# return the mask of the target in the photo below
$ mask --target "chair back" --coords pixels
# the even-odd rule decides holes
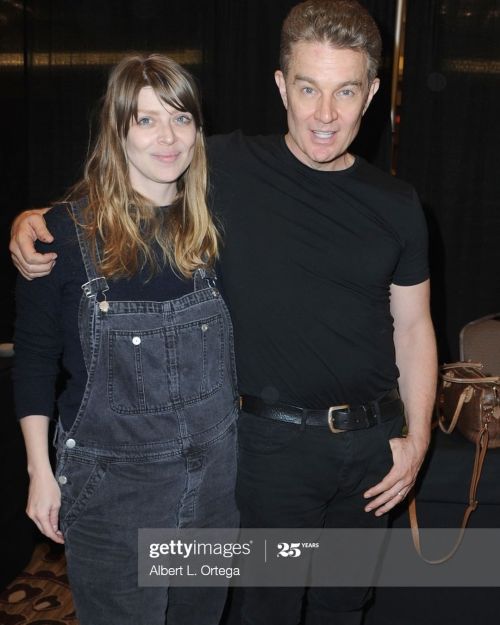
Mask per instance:
[[[500,313],[495,313],[470,322],[463,327],[460,333],[460,360],[482,363],[484,367],[483,374],[493,376],[500,375]]]

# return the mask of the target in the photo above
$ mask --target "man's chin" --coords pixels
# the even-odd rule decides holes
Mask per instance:
[[[316,150],[316,149],[307,154],[308,165],[312,168],[319,170],[332,171],[342,170],[347,168],[351,165],[351,160],[347,152],[339,154],[335,151]]]

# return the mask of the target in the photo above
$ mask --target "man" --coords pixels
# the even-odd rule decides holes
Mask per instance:
[[[237,495],[244,527],[384,527],[386,513],[403,499],[415,480],[427,448],[436,374],[435,344],[430,314],[425,224],[413,188],[372,167],[348,151],[366,111],[380,84],[376,75],[381,46],[379,31],[369,14],[356,0],[309,0],[293,7],[282,28],[280,68],[274,76],[288,116],[287,136],[246,138],[239,133],[212,138],[209,143],[213,204],[224,225],[225,246],[219,267],[225,294],[233,318],[242,407],[240,422],[240,461]],[[241,620],[246,625],[295,625],[299,621],[304,589],[246,589]],[[357,588],[325,588],[308,590],[306,625],[359,624],[368,591]],[[48,272],[55,257],[34,254],[33,239],[51,240],[39,217],[31,215],[20,227],[11,247],[15,264],[28,278]],[[402,439],[403,412],[396,386],[405,405],[408,434]]]

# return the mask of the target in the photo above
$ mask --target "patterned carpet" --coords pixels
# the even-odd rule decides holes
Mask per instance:
[[[0,595],[0,625],[78,625],[73,606],[66,573],[66,566],[63,551],[53,543],[42,543],[37,546],[30,562],[26,567]]]

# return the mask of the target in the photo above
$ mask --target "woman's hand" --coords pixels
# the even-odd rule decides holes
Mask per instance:
[[[30,483],[27,507],[26,512],[28,516],[37,526],[40,532],[57,543],[64,544],[64,539],[62,533],[59,529],[59,512],[61,504],[61,495],[60,488],[51,470],[41,473],[36,473],[30,476]]]

